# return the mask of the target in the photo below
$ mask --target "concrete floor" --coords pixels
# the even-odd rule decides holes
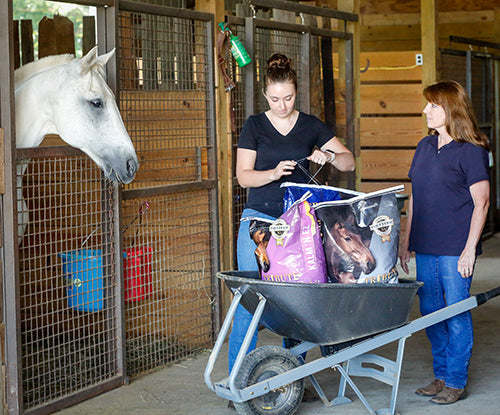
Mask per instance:
[[[472,310],[475,332],[475,343],[470,368],[470,378],[467,387],[469,397],[452,405],[441,406],[430,403],[427,398],[415,395],[413,390],[426,384],[433,379],[430,346],[422,329],[407,340],[397,403],[397,412],[403,415],[462,414],[499,415],[500,411],[497,394],[500,389],[500,296],[483,305]],[[204,382],[204,372],[209,353],[208,351],[169,367],[134,379],[129,384],[59,412],[62,415],[119,415],[137,414],[160,415],[193,414],[216,415],[236,415],[235,411],[227,408],[227,402],[208,389]],[[500,233],[485,241],[484,253],[478,260],[471,291],[474,295],[500,285]],[[331,414],[348,415],[368,413],[360,400],[348,386],[346,395],[354,400],[351,404],[334,407],[325,407],[322,402],[301,403],[298,414],[321,415]],[[390,403],[390,387],[372,379],[353,378],[372,407],[376,409],[388,407]],[[338,382],[338,373],[328,370],[316,374],[331,400],[335,395]],[[218,381],[226,376],[226,349],[224,348],[211,379]],[[263,329],[259,336],[259,345],[270,344],[281,345],[281,338]],[[396,344],[390,344],[374,352],[393,360],[395,356]],[[412,320],[419,317],[417,300],[412,311]],[[308,354],[308,361],[318,357],[319,352],[315,350]],[[411,262],[413,277],[415,261]]]

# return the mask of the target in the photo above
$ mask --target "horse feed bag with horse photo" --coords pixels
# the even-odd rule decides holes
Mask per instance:
[[[398,282],[397,264],[400,229],[400,213],[395,193],[404,189],[402,185],[352,197],[346,199],[319,203],[315,205],[315,213],[320,222],[323,240],[323,246],[328,272],[328,278],[330,282],[346,283],[394,283]]]
[[[281,282],[322,283],[327,282],[326,265],[322,247],[318,221],[310,204],[307,200],[308,194],[296,202],[284,213],[277,220],[268,222],[261,219],[251,219],[249,228],[251,237],[257,245],[255,254],[262,280]]]

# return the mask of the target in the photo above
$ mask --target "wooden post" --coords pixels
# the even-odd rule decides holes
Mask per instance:
[[[82,56],[85,56],[96,44],[96,27],[95,16],[83,16],[83,22],[82,45]]]
[[[230,114],[230,96],[225,92],[224,84],[218,69],[218,65],[214,63],[216,70],[215,82],[216,108],[216,140],[218,153],[217,160],[218,167],[219,203],[220,265],[222,270],[233,269],[234,246],[233,239],[233,175],[232,168],[233,164],[232,157],[232,138]],[[218,23],[225,21],[225,13],[224,0],[196,0],[196,10],[214,14],[215,21],[214,28],[215,38],[219,33]],[[223,303],[220,308],[225,311],[231,300],[229,291],[224,289],[222,297]],[[216,58],[216,51],[214,55]]]
[[[41,58],[46,56],[69,53],[75,55],[75,47],[73,23],[67,17],[56,15],[52,18],[44,17],[39,24],[39,52],[38,57]]]
[[[494,77],[494,144],[495,146],[493,150],[494,157],[497,159],[494,167],[495,171],[494,176],[495,189],[494,193],[496,196],[495,205],[497,212],[500,208],[500,167],[499,163],[500,151],[500,94],[499,90],[500,84],[499,78],[500,74],[500,65],[498,60],[494,60],[493,68],[494,72],[493,79]],[[500,43],[500,8],[494,8],[494,19],[495,23],[494,30],[494,42]],[[497,224],[498,222],[498,214],[497,216]]]
[[[21,34],[22,64],[24,65],[30,62],[34,61],[34,54],[33,37],[32,20],[21,20]]]
[[[13,23],[13,28],[14,50],[14,69],[18,69],[20,66],[20,48],[19,27],[19,20],[14,20]]]
[[[422,81],[422,86],[425,87],[435,82],[439,79],[438,72],[438,40],[439,42],[437,15],[437,0],[421,0],[421,48],[423,56]],[[424,115],[422,115],[423,124],[422,125],[423,135],[426,135],[427,131],[426,119]],[[424,106],[426,101],[422,98]]]
[[[360,141],[360,74],[359,70],[360,66],[360,26],[359,22],[346,22],[346,31],[347,31],[353,34],[353,60],[352,64],[354,69],[353,78],[353,86],[354,92],[353,96],[354,102],[353,108],[354,130],[354,155],[356,163],[355,182],[355,188],[359,190],[361,183],[361,164]],[[337,7],[339,11],[345,11],[360,15],[360,0],[337,0]]]

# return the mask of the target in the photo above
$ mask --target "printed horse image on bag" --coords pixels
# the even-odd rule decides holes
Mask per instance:
[[[271,236],[271,232],[269,230],[270,222],[266,222],[253,219],[250,222],[249,230],[250,236],[257,246],[255,253],[256,260],[259,268],[260,273],[269,271],[270,266],[270,262],[266,250]]]
[[[329,279],[331,282],[348,283],[356,283],[361,273],[369,274],[376,268],[376,261],[372,253],[369,248],[370,240],[370,234],[366,232],[361,228],[357,226],[354,214],[348,206],[335,206],[335,208],[323,209],[317,213],[322,223],[323,243],[328,270]]]

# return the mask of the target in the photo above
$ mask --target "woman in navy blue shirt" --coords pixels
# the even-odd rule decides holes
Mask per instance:
[[[238,143],[236,174],[240,187],[249,188],[248,199],[244,209],[238,235],[237,248],[238,270],[257,271],[258,267],[255,258],[254,251],[256,247],[249,234],[249,217],[274,220],[283,213],[283,198],[285,189],[279,187],[283,181],[290,181],[300,183],[309,183],[309,178],[296,166],[300,159],[307,170],[310,161],[322,165],[329,163],[341,171],[354,171],[355,163],[352,153],[336,138],[334,133],[320,119],[294,109],[297,90],[297,76],[290,59],[281,54],[274,54],[268,59],[264,80],[264,94],[270,109],[263,113],[250,116],[243,126]],[[250,322],[252,315],[239,305],[236,311],[229,340],[229,371],[231,371]],[[249,351],[256,347],[257,332],[251,343]]]
[[[400,255],[402,269],[407,273],[411,250],[415,252],[417,279],[425,284],[419,289],[420,311],[425,315],[469,297],[469,292],[476,258],[481,252],[480,240],[489,207],[489,145],[486,136],[479,130],[470,99],[462,86],[454,81],[442,81],[425,88],[424,95],[428,103],[423,111],[426,116],[430,135],[422,139],[418,144],[409,173],[412,184],[412,193],[409,200],[407,224]],[[466,312],[427,328],[426,333],[431,343],[435,379],[427,386],[417,389],[416,394],[432,397],[431,402],[438,404],[450,404],[464,398],[473,341],[473,330],[470,312]]]

